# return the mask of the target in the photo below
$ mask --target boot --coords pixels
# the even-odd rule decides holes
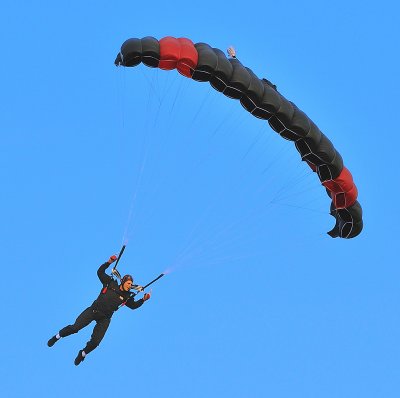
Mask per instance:
[[[58,340],[56,336],[54,336],[50,338],[47,343],[48,347],[52,347]]]
[[[82,354],[83,350],[80,350],[77,356],[74,361],[74,363],[77,367],[83,360],[84,362],[85,356],[84,358]]]

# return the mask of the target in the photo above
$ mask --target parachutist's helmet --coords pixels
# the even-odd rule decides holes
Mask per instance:
[[[133,285],[133,277],[131,275],[127,274],[126,276],[125,274],[121,280],[121,285],[122,285],[129,280],[132,282]]]

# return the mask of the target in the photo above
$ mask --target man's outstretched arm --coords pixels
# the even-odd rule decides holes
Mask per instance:
[[[100,280],[103,285],[107,285],[110,281],[112,278],[108,275],[105,272],[108,267],[115,261],[116,261],[117,257],[116,255],[112,255],[107,262],[106,262],[100,266],[97,272],[97,274]]]
[[[136,301],[135,301],[133,297],[127,300],[126,305],[128,307],[131,309],[136,309],[143,305],[143,303],[149,299],[150,299],[150,293],[145,293],[143,298]]]

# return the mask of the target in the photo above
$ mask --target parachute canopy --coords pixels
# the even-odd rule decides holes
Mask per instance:
[[[327,233],[332,237],[352,238],[360,234],[363,228],[362,209],[357,199],[358,192],[350,171],[344,166],[342,158],[331,142],[319,129],[310,118],[293,103],[281,95],[273,84],[266,79],[260,79],[236,58],[227,58],[224,52],[205,43],[193,43],[190,39],[184,38],[165,37],[159,40],[153,37],[132,38],[124,42],[114,63],[118,66],[132,67],[142,63],[149,67],[167,70],[175,69],[184,76],[200,82],[209,82],[213,88],[228,97],[239,100],[242,106],[255,117],[268,121],[271,128],[287,140],[294,142],[295,146],[301,157],[318,176],[331,199],[330,213],[336,220],[334,228]]]

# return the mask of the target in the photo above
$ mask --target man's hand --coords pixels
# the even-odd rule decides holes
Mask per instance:
[[[151,296],[151,294],[149,293],[145,293],[143,299],[145,301],[149,300]]]
[[[109,264],[111,264],[117,260],[117,256],[116,255],[112,255],[112,257],[111,255],[108,261]]]

